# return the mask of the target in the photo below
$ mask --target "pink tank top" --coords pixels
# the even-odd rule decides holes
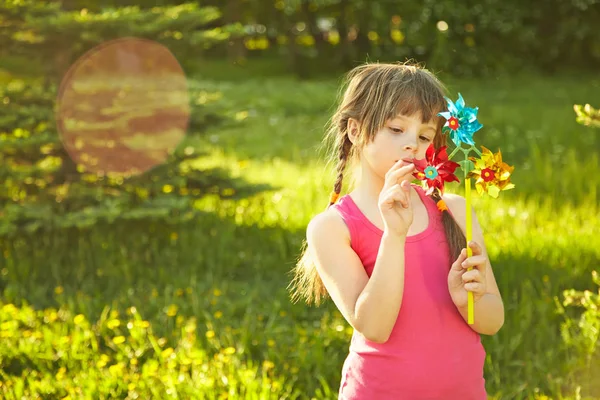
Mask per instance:
[[[382,344],[371,342],[355,331],[352,337],[348,355],[343,365],[338,399],[351,400],[459,400],[483,400],[487,398],[485,387],[484,370],[485,352],[479,336],[464,320],[452,301],[448,291],[447,278],[450,267],[449,249],[441,220],[441,216],[434,201],[426,195],[421,187],[413,185],[427,209],[429,220],[428,226],[423,232],[407,237],[405,247],[405,278],[403,299],[397,320],[388,341]],[[334,206],[343,218],[350,231],[351,246],[361,260],[368,276],[372,274],[383,232],[365,217],[349,195],[344,195]]]

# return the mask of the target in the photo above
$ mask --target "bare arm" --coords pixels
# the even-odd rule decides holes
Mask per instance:
[[[475,314],[474,324],[471,326],[473,330],[480,334],[493,335],[499,331],[504,322],[504,307],[500,295],[494,294],[488,292],[474,304],[474,316]],[[468,321],[468,308],[466,307],[457,308],[465,321]]]
[[[471,328],[480,334],[493,335],[498,332],[504,323],[505,314],[503,302],[486,249],[482,230],[474,211],[471,209],[472,215],[473,241],[480,246],[482,255],[485,257],[485,270],[486,292],[474,305],[474,312],[475,316],[474,323]],[[445,194],[444,199],[449,208],[462,231],[466,234],[466,202],[463,197],[453,194]],[[468,307],[456,307],[465,320],[468,321]]]
[[[367,284],[357,299],[355,308],[357,316],[363,327],[374,327],[373,335],[376,342],[383,342],[387,341],[397,319],[403,298],[405,272],[404,259],[405,237],[384,233],[381,242],[377,258],[372,275]],[[364,328],[366,332],[371,330]]]
[[[387,341],[395,323],[401,306],[404,286],[404,236],[387,233],[383,235],[373,273],[369,279],[359,258],[350,246],[349,231],[341,218],[333,209],[317,215],[309,224],[307,231],[308,248],[312,255],[321,278],[331,298],[350,325],[368,340],[379,343]]]

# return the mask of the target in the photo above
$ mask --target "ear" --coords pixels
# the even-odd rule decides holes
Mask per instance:
[[[356,145],[358,138],[358,137],[360,130],[360,124],[357,120],[353,118],[349,118],[347,126],[347,131],[349,139],[353,145]]]

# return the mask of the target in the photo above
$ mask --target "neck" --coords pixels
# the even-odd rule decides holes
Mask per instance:
[[[356,188],[355,192],[360,198],[369,202],[370,203],[376,203],[383,188],[385,181],[385,179],[379,176],[361,159],[360,163],[361,165],[359,176],[359,183]]]

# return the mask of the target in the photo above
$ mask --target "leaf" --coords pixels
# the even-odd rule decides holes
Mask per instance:
[[[582,125],[600,128],[600,110],[594,109],[589,103],[584,106],[575,104],[573,108],[576,114],[576,122]]]

